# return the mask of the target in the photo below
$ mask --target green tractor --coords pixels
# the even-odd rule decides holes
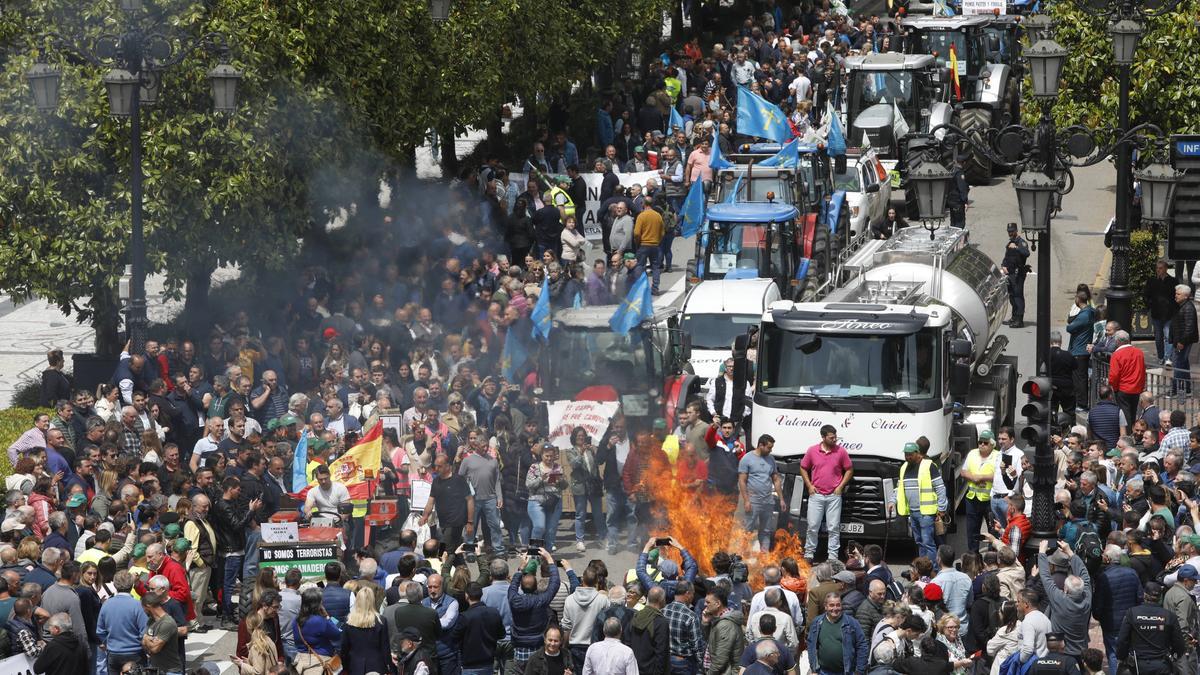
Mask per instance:
[[[1016,21],[988,15],[960,15],[948,17],[905,17],[901,22],[906,53],[932,55],[946,72],[945,80],[955,112],[955,124],[974,136],[985,147],[989,130],[1001,129],[1020,120],[1021,86],[1019,31]],[[993,176],[992,160],[986,155],[968,144],[965,157],[964,174],[971,184],[987,184]]]

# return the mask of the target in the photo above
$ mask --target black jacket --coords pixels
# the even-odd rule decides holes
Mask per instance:
[[[641,675],[665,675],[670,672],[669,623],[660,610],[647,606],[635,614],[628,633],[627,643],[633,651]]]
[[[1178,306],[1178,310],[1171,320],[1170,329],[1170,335],[1173,343],[1188,345],[1194,344],[1200,340],[1200,335],[1197,334],[1197,318],[1196,309],[1190,297],[1183,303]]]
[[[536,241],[543,244],[552,245],[558,243],[563,229],[558,208],[552,204],[547,204],[534,212],[532,218],[533,228]]]
[[[1161,281],[1156,275],[1149,278],[1143,288],[1143,299],[1152,319],[1161,321],[1169,319],[1174,316],[1179,308],[1174,298],[1175,288],[1178,282],[1174,277],[1168,274]]]
[[[33,664],[35,672],[46,675],[78,675],[89,671],[89,661],[87,645],[72,632],[65,632],[48,641],[42,653]]]
[[[450,642],[461,646],[460,656],[463,668],[477,668],[488,667],[493,663],[497,642],[504,637],[505,630],[502,619],[498,611],[479,602],[460,614],[450,634]]]
[[[210,520],[218,539],[218,547],[222,554],[230,553],[241,554],[245,551],[246,531],[253,517],[242,501],[235,502],[219,498],[212,501],[210,516]]]

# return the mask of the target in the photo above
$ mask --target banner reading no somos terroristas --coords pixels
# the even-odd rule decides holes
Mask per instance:
[[[612,418],[617,411],[619,404],[615,401],[582,401],[556,401],[548,404],[549,439],[552,444],[563,450],[571,447],[570,433],[576,427],[582,427],[589,435],[593,444],[598,444],[606,431]]]
[[[602,232],[599,222],[599,213],[601,205],[600,192],[603,181],[603,174],[586,173],[581,175],[585,182],[587,189],[587,202],[581,207],[576,204],[576,211],[577,223],[589,240],[601,240]],[[617,173],[620,183],[624,187],[629,187],[635,184],[644,186],[649,178],[661,183],[658,173],[653,171],[634,173]],[[510,180],[515,183],[520,191],[524,191],[529,177],[525,174],[514,173],[510,175]],[[561,176],[555,175],[551,177],[557,179]]]

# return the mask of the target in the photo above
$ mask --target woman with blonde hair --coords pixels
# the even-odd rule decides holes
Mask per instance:
[[[390,673],[395,672],[390,656],[389,632],[386,622],[377,609],[373,591],[365,586],[355,591],[353,608],[348,617],[343,631],[340,656],[344,675],[366,675],[366,673]]]
[[[277,647],[264,628],[264,618],[260,612],[250,612],[245,619],[245,628],[249,635],[249,639],[246,646],[247,653],[245,657],[234,655],[233,660],[237,665],[241,675],[267,675],[272,672],[279,661]]]
[[[953,675],[967,675],[973,663],[966,651],[960,635],[961,621],[956,615],[948,613],[939,618],[936,624],[937,641],[943,644],[948,652],[950,664],[953,669]]]

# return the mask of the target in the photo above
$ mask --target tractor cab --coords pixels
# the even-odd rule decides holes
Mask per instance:
[[[948,121],[951,111],[941,100],[942,88],[938,83],[936,61],[932,56],[886,52],[846,57],[848,77],[845,119],[848,147],[863,148],[868,145],[882,158],[894,160],[901,159],[901,138],[908,133],[924,133],[934,125]]]
[[[708,210],[706,227],[697,239],[697,251],[694,276],[696,280],[718,279],[773,278],[783,287],[791,277],[798,260],[796,222],[799,212],[793,205],[767,202],[763,203],[725,203],[712,205]]]
[[[829,159],[822,145],[810,144],[801,144],[798,148],[799,165],[794,168],[797,179],[791,194],[776,191],[776,195],[784,202],[794,204],[802,212],[815,213],[826,197],[834,191]],[[756,164],[773,156],[781,150],[783,146],[777,143],[754,143],[741,145],[730,157],[731,160],[747,167],[754,173],[765,170]],[[746,201],[766,201],[762,198],[751,198]]]
[[[962,88],[966,86],[965,79],[975,80],[983,74],[991,51],[987,28],[993,18],[987,14],[949,17],[905,17],[900,23],[906,31],[905,51],[914,54],[926,54],[934,56],[941,68],[950,69],[952,60],[957,62],[957,72]]]

